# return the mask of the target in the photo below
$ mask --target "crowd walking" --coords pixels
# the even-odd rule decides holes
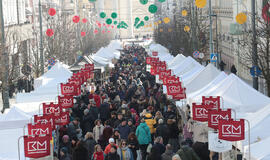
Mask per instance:
[[[211,158],[206,141],[194,141],[194,122],[190,118],[189,111],[183,114],[180,114],[175,104],[164,95],[162,85],[155,83],[155,77],[146,71],[146,66],[145,59],[147,56],[145,49],[139,46],[133,46],[123,50],[120,58],[110,72],[110,77],[104,81],[95,79],[90,82],[86,83],[82,89],[82,95],[76,98],[76,102],[74,106],[70,111],[70,124],[60,127],[60,137],[58,158],[61,160],[173,160],[215,160],[218,154],[212,154]]]

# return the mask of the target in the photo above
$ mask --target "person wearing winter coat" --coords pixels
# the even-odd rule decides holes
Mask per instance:
[[[96,108],[96,104],[94,100],[93,99],[89,101],[88,110],[89,108],[89,113],[91,118],[90,123],[91,121],[90,128],[94,128],[95,123],[94,125],[94,123],[97,118],[98,120],[98,116],[99,112],[97,106]]]
[[[62,138],[62,140],[59,145],[59,148],[64,148],[65,147],[66,148],[68,153],[71,154],[72,152],[71,146],[71,142],[68,135],[64,135]]]
[[[166,149],[165,153],[162,154],[162,160],[172,160],[173,155],[175,155],[175,154],[172,149],[172,146],[169,144],[166,145]]]
[[[85,109],[84,111],[84,115],[81,122],[82,130],[82,134],[84,135],[88,132],[92,132],[91,124],[92,118],[89,112],[89,109]]]
[[[138,156],[137,154],[137,150],[139,150],[139,144],[137,138],[135,134],[135,132],[131,132],[128,137],[128,140],[127,141],[129,149],[131,150],[134,158],[134,160],[136,160]]]
[[[105,159],[105,155],[102,150],[101,146],[98,144],[96,146],[95,144],[94,151],[94,152],[92,156],[91,155],[91,160],[104,160]]]
[[[108,103],[108,99],[104,99],[104,101],[100,106],[99,110],[100,116],[101,121],[104,122],[110,118],[110,104]]]
[[[148,155],[146,160],[162,160],[162,158],[160,154],[157,149],[153,148],[151,148],[151,151],[149,155]]]
[[[165,146],[168,142],[169,138],[169,132],[170,134],[169,129],[166,123],[165,125],[163,119],[159,119],[158,123],[159,123],[156,129],[156,137],[161,136],[163,139]]]
[[[70,154],[69,155],[68,151],[66,147],[62,147],[60,150],[60,155],[59,160],[72,160]]]
[[[117,153],[117,147],[116,146],[112,146],[110,149],[110,152],[105,156],[105,160],[120,160],[120,157]]]
[[[102,136],[106,142],[107,143],[109,139],[113,134],[113,128],[109,125],[109,121],[107,121],[109,120],[105,121],[104,125],[105,125],[102,135]]]
[[[120,160],[134,160],[134,158],[132,152],[128,147],[127,142],[126,140],[121,140],[120,146],[119,146],[117,150],[117,154],[120,156]]]
[[[146,113],[145,118],[144,117],[145,121],[146,125],[147,124],[150,129],[150,132],[152,136],[156,131],[156,121],[153,117],[151,113]]]
[[[133,125],[133,120],[131,119],[128,120],[128,125],[130,129],[130,133],[133,132],[135,133],[136,131],[136,127],[137,126]]]
[[[176,120],[174,119],[169,119],[168,118],[167,123],[169,130],[169,137],[168,135],[169,140],[168,143],[170,143],[172,145],[174,153],[175,152],[179,149],[178,137],[180,132],[176,123]]]
[[[72,160],[89,160],[90,156],[89,158],[88,150],[86,149],[84,144],[83,141],[78,141],[75,148],[73,153],[72,156]]]
[[[182,141],[181,143],[181,147],[177,152],[177,153],[181,158],[181,160],[200,160],[200,159],[193,149],[190,147],[189,146],[186,141]]]
[[[154,141],[154,145],[151,147],[154,148],[159,151],[158,152],[161,156],[165,151],[166,149],[164,145],[163,144],[163,138],[161,137],[156,137]]]
[[[104,128],[105,127],[101,124],[101,120],[97,119],[95,122],[95,127],[93,129],[93,133],[95,141],[98,142],[99,139],[103,132]]]
[[[143,118],[142,118],[140,122],[141,122],[139,126],[137,127],[136,131],[136,135],[138,139],[139,144],[142,155],[142,158],[145,159],[146,159],[147,149],[148,144],[151,143],[151,135],[149,127],[148,127]]]
[[[117,150],[118,146],[115,144],[115,140],[112,138],[110,138],[109,141],[109,143],[106,147],[104,151],[104,152],[107,156],[111,150],[112,147],[115,146]]]
[[[93,134],[94,133],[88,132],[87,132],[85,136],[84,141],[85,146],[88,151],[89,155],[90,158],[94,152],[94,148],[97,143],[96,142],[93,137],[94,137]]]
[[[130,129],[128,125],[127,126],[127,122],[124,118],[121,123],[117,128],[119,130],[121,139],[127,139],[130,132]]]
[[[67,132],[70,139],[79,138],[81,131],[80,127],[79,126],[79,118],[75,118],[68,126]]]
[[[134,121],[133,124],[135,124],[136,128],[138,126],[140,122],[139,121],[139,116],[136,111],[136,110],[132,108],[130,111],[131,111],[131,116]]]

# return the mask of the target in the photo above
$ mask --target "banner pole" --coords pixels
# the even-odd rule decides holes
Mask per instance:
[[[250,123],[246,118],[245,120],[248,124],[248,128],[249,128],[248,132],[248,136],[249,150],[249,160],[251,160],[251,142],[250,138],[251,140],[250,136],[251,138],[250,127],[251,129]]]
[[[20,160],[20,139],[24,136],[20,136],[18,139],[18,157],[19,159],[17,160]]]

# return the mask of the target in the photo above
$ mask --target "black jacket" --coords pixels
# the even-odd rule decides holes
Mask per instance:
[[[114,154],[110,153],[105,157],[105,160],[120,160],[120,157],[117,153],[116,151]]]
[[[110,111],[109,104],[108,103],[105,103],[101,104],[101,105],[99,109],[100,117],[100,119],[104,120],[108,120],[110,117]]]

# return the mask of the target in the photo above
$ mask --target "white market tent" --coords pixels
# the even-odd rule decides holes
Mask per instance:
[[[40,86],[33,91],[29,93],[18,93],[16,97],[16,102],[19,103],[41,102],[47,102],[54,101],[56,96],[58,96],[60,91],[60,83],[64,83],[72,76],[72,72],[69,71],[65,66],[60,63],[58,63],[54,65],[51,70],[50,70],[43,75],[46,75],[42,78],[42,84],[44,84]],[[49,77],[47,76],[48,74],[49,76]]]
[[[194,92],[199,90],[208,84],[212,81],[218,76],[220,72],[214,65],[210,63],[195,77],[188,83],[185,84],[187,94]]]
[[[168,67],[171,68],[177,65],[183,61],[186,57],[184,55],[180,54],[178,54],[175,58],[174,56],[174,60],[173,58],[168,64]]]
[[[30,122],[31,116],[32,115],[29,115],[23,111],[15,107],[12,107],[7,114],[0,115],[0,127],[1,125],[0,132],[1,141],[0,150],[0,159],[3,160],[18,160],[18,138],[24,135],[24,126],[28,123]],[[21,138],[20,143],[20,153],[21,157],[24,157],[23,146],[23,141]],[[26,128],[25,131],[27,133]]]
[[[155,51],[161,53],[169,53],[169,50],[165,47],[159,44],[151,44],[149,48],[150,50],[151,51]],[[149,53],[151,54],[153,53]]]
[[[224,106],[227,108],[231,108],[235,109],[237,113],[248,113],[255,112],[269,104],[270,104],[270,98],[267,97],[261,93],[257,91],[248,85],[238,77],[234,74],[230,74],[227,78],[214,87],[201,93],[195,97],[192,97],[192,98],[194,102],[198,102],[201,98],[203,96],[219,96],[223,97],[224,102]]]
[[[193,102],[201,102],[201,96],[221,96],[224,100],[224,104],[225,108],[231,108],[236,110],[237,118],[243,118],[249,120],[251,125],[251,148],[252,160],[270,160],[270,151],[267,146],[269,145],[270,141],[270,128],[264,126],[268,126],[270,122],[270,98],[269,98],[257,91],[247,84],[234,74],[229,75],[216,69],[211,63],[204,69],[195,63],[196,62],[193,58],[189,57],[185,57],[181,55],[178,55],[169,62],[167,61],[168,67],[173,70],[175,75],[181,77],[181,79],[184,79],[184,85],[187,89],[187,98],[189,105]],[[241,142],[246,152],[247,146],[247,141],[248,137],[247,134],[248,128],[246,125],[246,140]],[[187,82],[187,77],[192,77]],[[179,106],[184,103],[179,101]],[[158,45],[152,45],[153,48]]]
[[[69,66],[66,65],[61,63],[57,62],[53,67],[41,76],[38,78],[34,80],[34,89],[36,89],[40,87],[41,86],[48,84],[50,81],[55,80],[56,77],[60,80],[61,77],[64,81],[72,75],[72,73],[68,70]]]

